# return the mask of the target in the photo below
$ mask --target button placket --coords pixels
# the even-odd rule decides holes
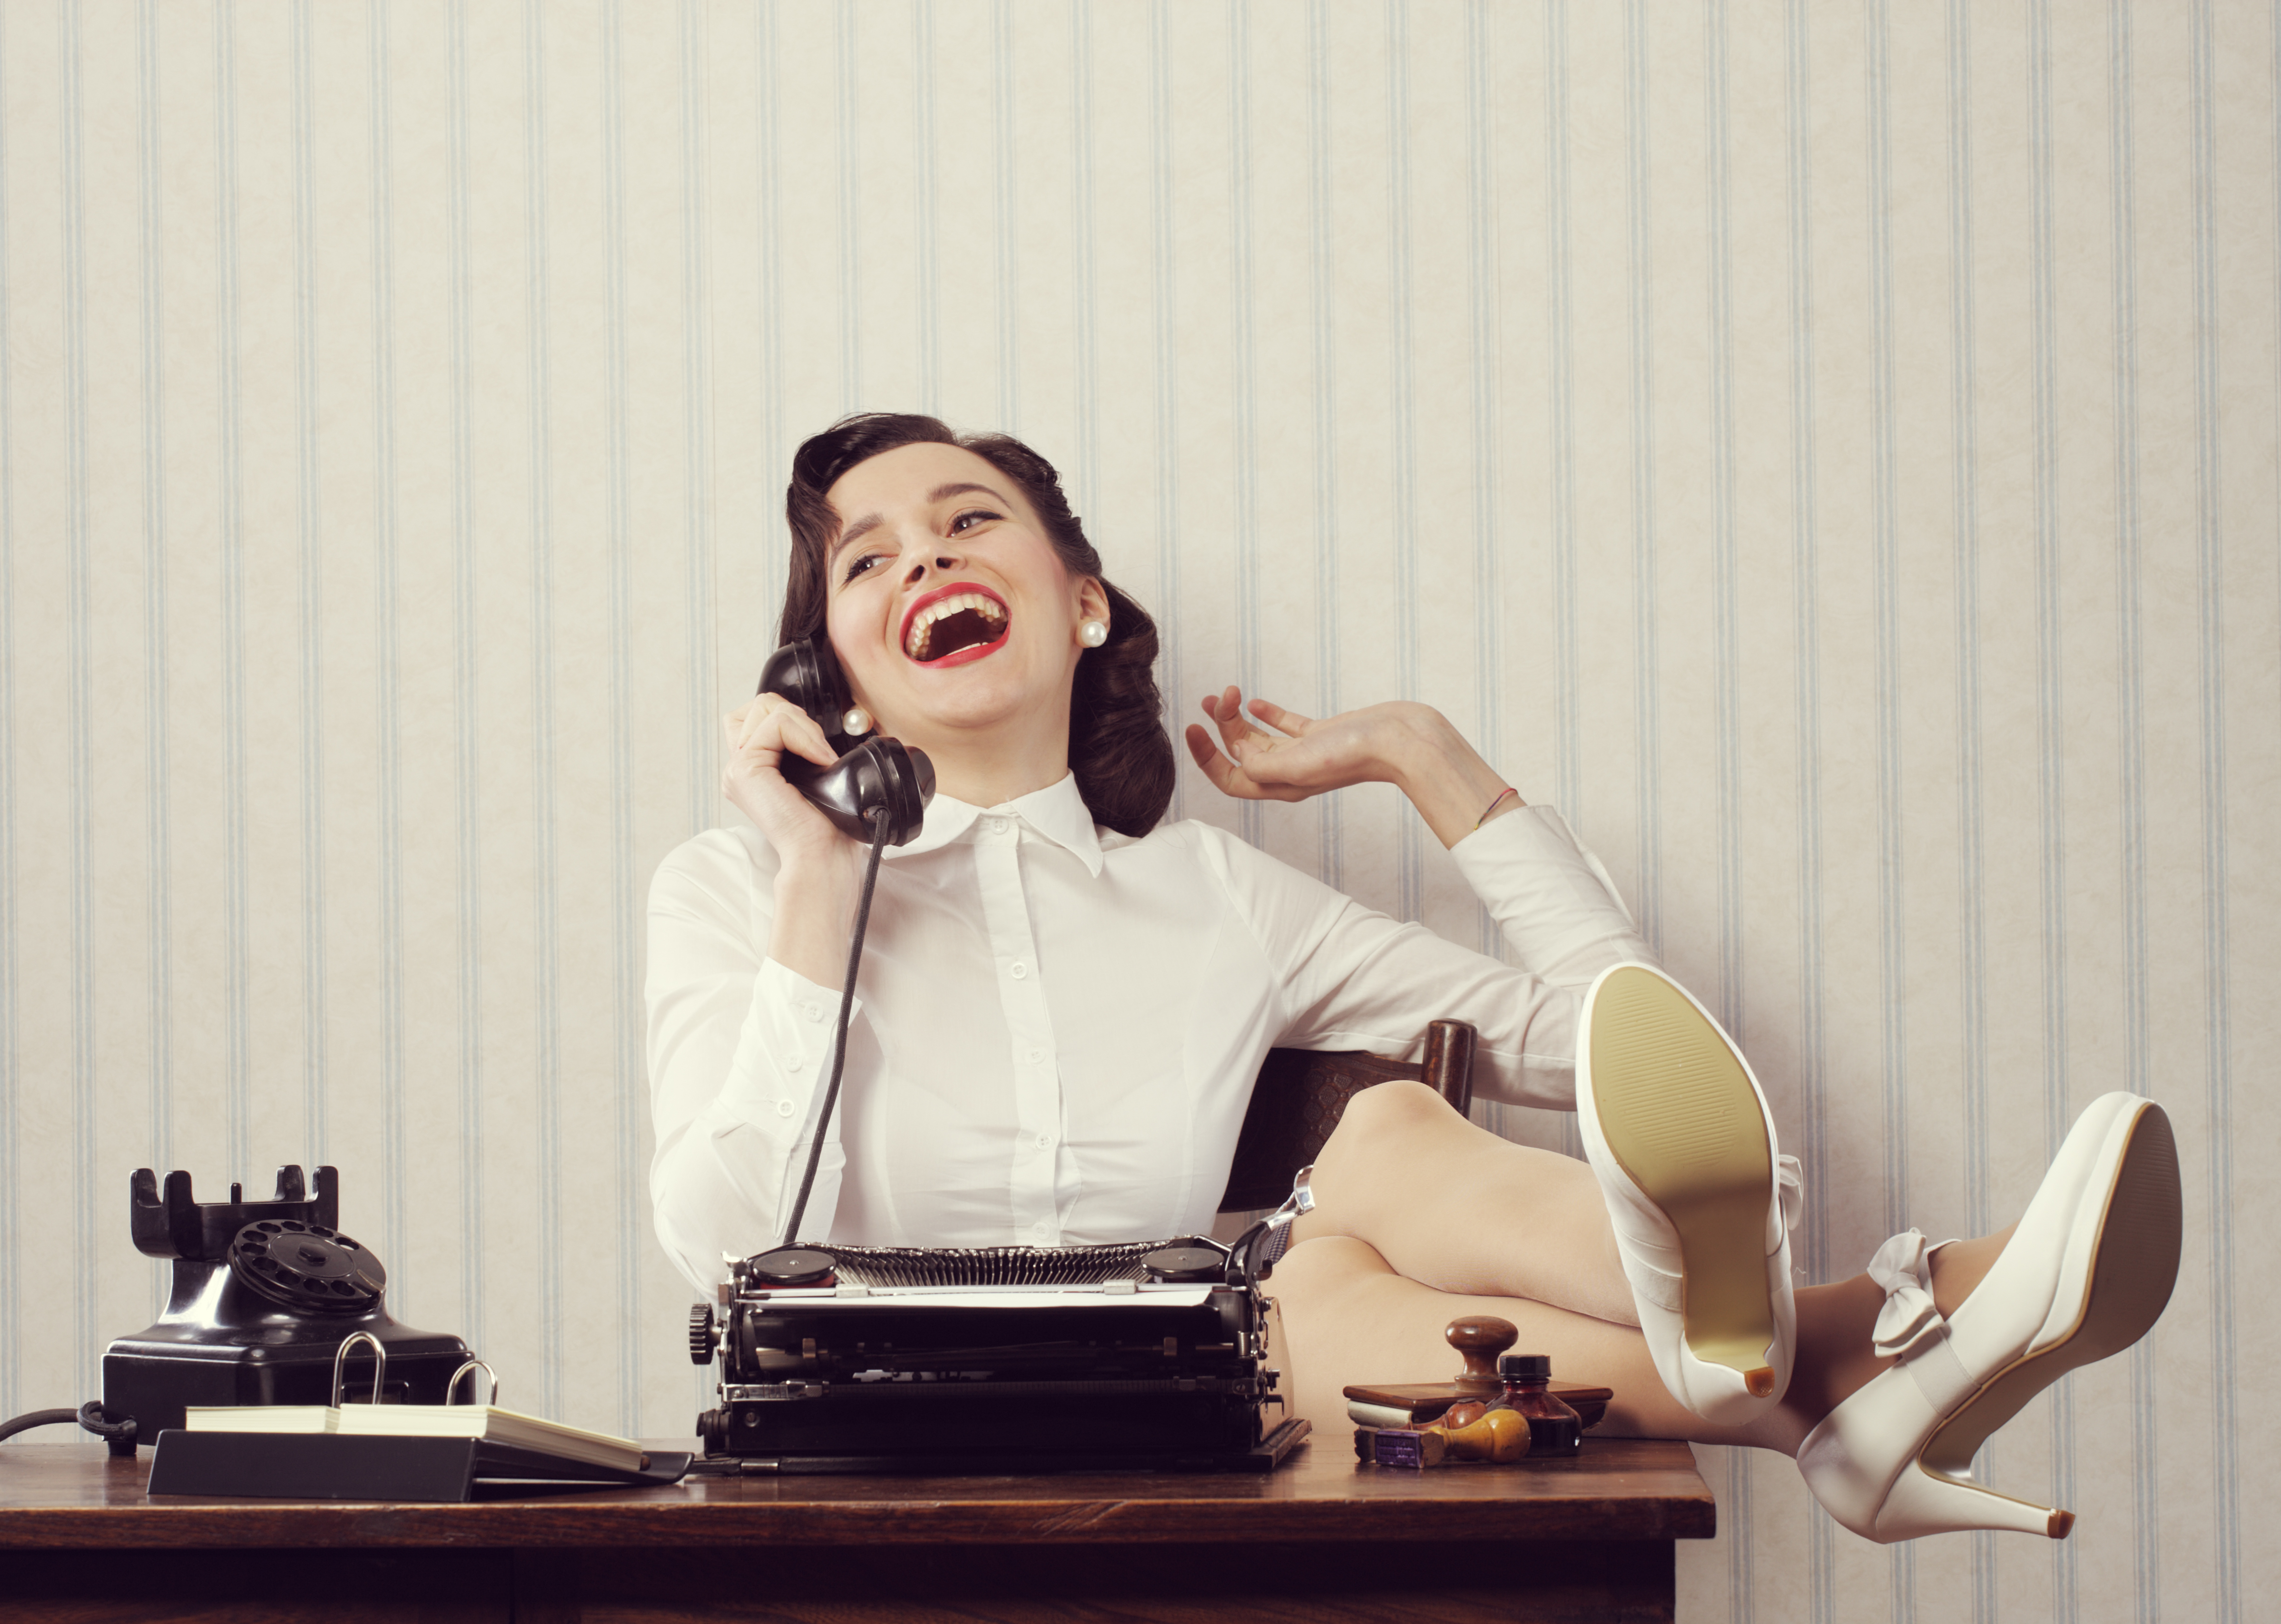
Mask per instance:
[[[995,816],[978,821],[974,848],[984,916],[999,974],[996,978],[1013,1064],[1016,1128],[1009,1185],[1016,1238],[1032,1244],[1051,1244],[1058,1239],[1055,1148],[1062,1113],[1057,1070],[1052,1065],[1053,1037],[1020,870],[1018,823]]]

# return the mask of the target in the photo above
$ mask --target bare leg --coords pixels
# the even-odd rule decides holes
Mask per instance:
[[[1619,1324],[1637,1325],[1636,1314],[1597,1182],[1588,1165],[1569,1156],[1512,1143],[1475,1126],[1424,1085],[1393,1081],[1356,1095],[1315,1164],[1311,1185],[1318,1210],[1297,1221],[1294,1243],[1329,1234],[1365,1241],[1397,1273],[1444,1292],[1526,1298]]]
[[[1744,1428],[1713,1427],[1669,1398],[1641,1337],[1596,1179],[1581,1162],[1503,1141],[1469,1124],[1419,1085],[1386,1084],[1357,1096],[1316,1166],[1316,1211],[1303,1218],[1270,1286],[1280,1303],[1295,1410],[1326,1430],[1343,1426],[1345,1384],[1447,1380],[1456,1364],[1442,1329],[1464,1313],[1495,1313],[1520,1328],[1520,1350],[1549,1353],[1559,1378],[1611,1386],[1618,1394],[1601,1432],[1752,1445],[1790,1453],[1830,1409],[1891,1363],[1875,1354],[1871,1334],[1884,1294],[1867,1275],[1797,1292],[1798,1340],[1790,1388],[1779,1408]],[[2010,1231],[1942,1248],[1932,1260],[1935,1305],[1948,1314],[1972,1291],[2008,1239]]]

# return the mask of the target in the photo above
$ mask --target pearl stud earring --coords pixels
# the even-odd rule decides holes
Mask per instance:
[[[1108,639],[1109,627],[1104,622],[1095,619],[1085,621],[1079,628],[1079,639],[1087,648],[1098,648],[1104,645]]]
[[[864,708],[859,705],[852,707],[845,712],[841,719],[843,730],[847,734],[859,736],[870,731],[873,725],[873,719]]]

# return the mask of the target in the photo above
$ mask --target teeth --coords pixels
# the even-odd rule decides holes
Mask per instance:
[[[925,659],[933,623],[963,610],[975,610],[994,624],[1002,624],[1007,617],[1005,609],[994,599],[977,592],[956,593],[930,604],[913,617],[907,638],[906,654],[916,661]]]

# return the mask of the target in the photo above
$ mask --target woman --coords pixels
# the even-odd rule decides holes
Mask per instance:
[[[1071,1244],[1193,1233],[1210,1227],[1257,1064],[1270,1046],[1404,1050],[1434,1017],[1458,1013],[1478,1025],[1477,1087],[1488,1098],[1580,1111],[1590,1164],[1496,1140],[1411,1084],[1359,1095],[1322,1154],[1276,1280],[1298,1413],[1334,1423],[1345,1381],[1437,1378],[1450,1359],[1440,1332],[1454,1313],[1490,1311],[1519,1325],[1523,1346],[1616,1389],[1604,1430],[1782,1450],[1840,1520],[1880,1540],[1964,1526],[2065,1533],[2068,1513],[2003,1499],[1955,1476],[1981,1438],[2061,1372],[2134,1341],[2162,1307],[2176,1265],[2177,1178],[2160,1110],[2114,1094],[2087,1110],[2016,1231],[1929,1249],[1912,1231],[1851,1281],[1792,1293],[1787,1240],[1797,1187],[1749,1071],[1705,1014],[1658,971],[1606,876],[1550,809],[1527,806],[1435,711],[1394,703],[1314,722],[1226,690],[1187,735],[1196,764],[1230,796],[1295,800],[1366,780],[1397,784],[1456,859],[1527,967],[1512,968],[1373,913],[1203,824],[1162,824],[1174,769],[1150,671],[1156,639],[1147,614],[1108,583],[1048,463],[1007,437],[958,437],[927,417],[852,417],[800,448],[787,503],[794,548],[779,641],[827,634],[868,726],[927,751],[939,785],[922,833],[882,864],[834,1120],[800,1232],[853,1244]],[[749,822],[697,837],[661,865],[651,897],[650,1052],[658,1144],[652,1184],[661,1240],[695,1286],[779,1238],[820,1108],[863,857],[777,771],[785,754],[831,762],[824,734],[800,708],[766,693],[730,715],[724,792]]]

